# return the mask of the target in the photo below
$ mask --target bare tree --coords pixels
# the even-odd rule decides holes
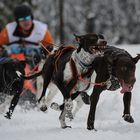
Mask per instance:
[[[60,38],[60,42],[63,43],[64,43],[65,38],[64,37],[64,14],[63,16],[64,8],[64,0],[59,0],[59,12],[60,26],[59,25],[60,33],[59,34]]]

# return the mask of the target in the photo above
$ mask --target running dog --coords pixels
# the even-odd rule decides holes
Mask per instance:
[[[39,72],[31,76],[26,77],[17,72],[19,76],[25,79],[29,79],[42,75],[44,80],[43,85],[43,90],[41,96],[38,101],[40,102],[45,95],[46,90],[50,82],[53,81],[61,92],[64,98],[64,107],[59,118],[61,125],[62,128],[66,128],[71,126],[67,126],[65,122],[65,118],[66,114],[71,114],[72,109],[73,105],[72,100],[79,95],[81,91],[88,89],[90,84],[91,78],[93,71],[92,63],[94,59],[102,54],[102,50],[105,48],[107,43],[102,35],[94,34],[88,34],[79,36],[75,35],[75,37],[79,45],[78,47],[70,46],[63,46],[56,50],[53,54],[49,55],[43,67],[42,71]],[[82,80],[86,80],[87,82],[86,83]]]

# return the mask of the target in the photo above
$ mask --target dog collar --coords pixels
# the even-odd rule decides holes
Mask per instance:
[[[81,61],[78,56],[76,52],[75,54],[75,58],[78,63],[82,68],[87,69],[91,68],[92,67],[92,63],[88,65]]]

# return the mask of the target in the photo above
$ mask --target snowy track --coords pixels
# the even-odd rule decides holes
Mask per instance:
[[[119,90],[112,92],[105,91],[100,97],[100,101],[97,108],[96,117],[95,127],[97,128],[98,132],[92,131],[88,131],[86,128],[86,124],[89,108],[89,106],[84,106],[79,112],[76,117],[72,122],[68,122],[72,127],[72,129],[61,129],[59,121],[59,112],[49,109],[48,113],[44,113],[36,109],[24,112],[18,105],[15,111],[11,120],[5,119],[1,113],[0,116],[0,140],[57,140],[95,140],[139,140],[140,136],[140,79],[140,62],[137,64],[136,77],[137,80],[133,90],[133,95],[131,112],[135,120],[135,124],[130,124],[123,121],[122,116],[123,109],[122,94],[119,93]],[[140,54],[140,46],[132,46],[127,48],[125,44],[124,48],[134,56],[139,52]],[[58,101],[61,95],[60,94],[55,97],[55,101]]]

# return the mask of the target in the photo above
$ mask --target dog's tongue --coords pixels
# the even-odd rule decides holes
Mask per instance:
[[[126,84],[123,80],[121,87],[122,85],[122,88],[120,92],[123,93],[127,92],[131,92],[131,91],[133,87],[129,84]]]

